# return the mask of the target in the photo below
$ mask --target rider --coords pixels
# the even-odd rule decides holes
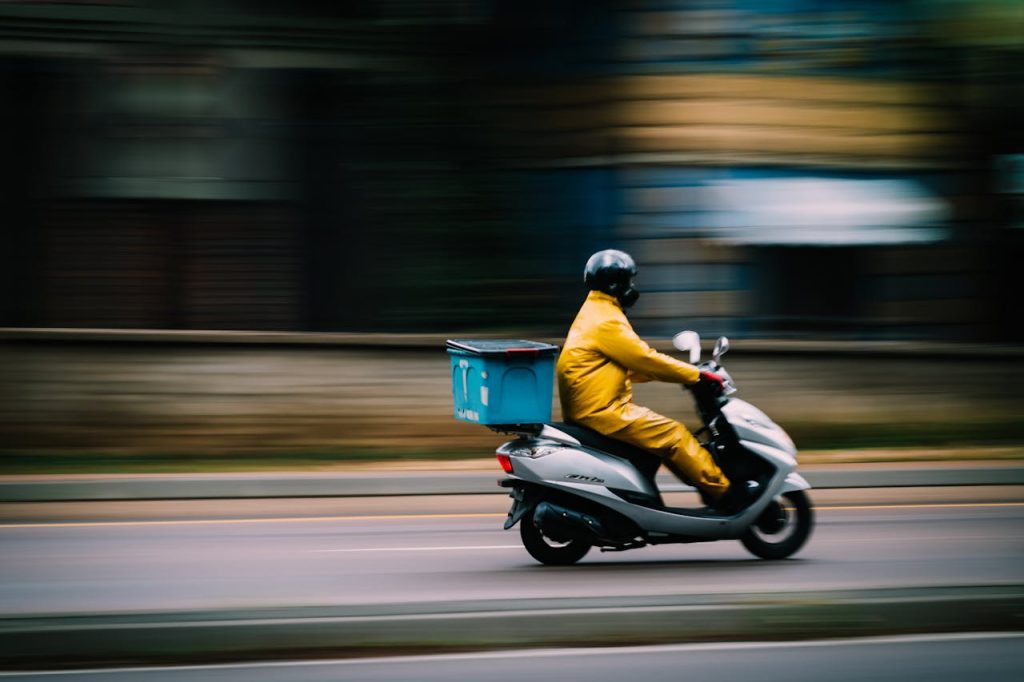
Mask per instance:
[[[585,282],[590,292],[572,325],[557,363],[558,386],[564,419],[653,453],[680,479],[699,488],[704,498],[715,504],[722,504],[730,483],[710,454],[682,424],[633,402],[632,383],[655,380],[691,385],[706,381],[717,392],[723,389],[722,378],[654,350],[635,333],[624,311],[637,301],[639,294],[633,283],[638,267],[629,255],[619,250],[603,250],[592,255],[585,266]]]

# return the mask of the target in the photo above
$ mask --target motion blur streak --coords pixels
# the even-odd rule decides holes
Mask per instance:
[[[0,2],[0,141],[7,152],[0,187],[4,224],[0,326],[266,330],[445,331],[456,328],[525,330],[560,334],[580,295],[580,269],[587,254],[614,241],[638,257],[647,292],[635,312],[640,333],[668,333],[681,315],[698,322],[705,335],[979,339],[1021,338],[1022,324],[1012,305],[1022,215],[1022,15],[1011,0],[894,3],[883,0],[636,0],[347,1],[99,0],[87,3]]]
[[[437,476],[466,456],[492,459],[496,434],[453,420],[445,338],[530,338],[559,345],[584,296],[583,265],[597,249],[620,248],[636,259],[642,298],[628,313],[635,330],[659,350],[682,328],[733,339],[729,368],[744,396],[786,427],[806,464],[971,462],[1000,459],[1012,467],[1024,452],[1024,324],[1019,295],[1024,225],[1024,3],[1003,0],[0,0],[0,476],[41,476],[274,471],[311,474],[364,461],[417,464],[416,477]],[[417,506],[408,496],[356,507],[292,499],[199,500],[140,511],[129,495],[103,509],[85,504],[3,504],[0,630],[59,613],[73,620],[194,609],[390,605],[482,599],[589,599],[610,594],[714,593],[998,585],[1017,599],[1022,581],[1020,491],[969,497],[949,488],[905,505],[858,492],[827,499],[804,560],[752,564],[735,543],[647,549],[636,561],[597,553],[575,571],[542,570],[511,550],[452,550],[499,546],[504,505]],[[680,679],[795,679],[790,656],[816,679],[1021,679],[1017,641],[963,640],[838,650],[690,651],[675,658],[547,657],[512,665],[376,667],[367,679],[478,679]],[[281,681],[283,669],[94,673],[101,678]],[[644,384],[636,402],[693,426],[692,402],[675,386]],[[54,658],[29,632],[8,654]],[[140,631],[141,656],[168,654],[168,642]],[[90,655],[88,640],[68,635],[71,665]]]
[[[973,366],[981,376],[946,382],[949,352],[927,345],[946,342],[1020,343],[1024,334],[1016,293],[1024,224],[1024,17],[1014,1],[762,0],[296,0],[0,2],[0,225],[0,328],[36,330],[26,337],[4,333],[0,371],[0,448],[6,454],[121,455],[270,453],[328,459],[336,452],[435,453],[481,448],[488,436],[452,423],[433,354],[421,367],[396,351],[470,333],[561,340],[584,294],[580,272],[588,254],[614,245],[634,255],[644,296],[629,314],[643,337],[666,338],[686,325],[708,338],[728,333],[750,358],[755,340],[829,342],[927,342],[906,356],[941,353],[937,365],[808,367],[799,387],[780,387],[794,375],[777,355],[746,387],[767,386],[780,401],[807,398],[814,407],[789,413],[761,400],[803,447],[1020,440],[1020,363]],[[978,395],[995,380],[1003,400]],[[116,339],[167,343],[108,345]],[[126,330],[123,338],[84,330]],[[334,345],[358,344],[354,356]]]

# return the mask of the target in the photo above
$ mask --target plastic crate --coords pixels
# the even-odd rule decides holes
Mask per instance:
[[[548,422],[551,416],[555,358],[558,352],[558,346],[523,340],[448,340],[447,345],[452,374],[452,385],[455,417],[464,421],[486,425],[538,424]]]

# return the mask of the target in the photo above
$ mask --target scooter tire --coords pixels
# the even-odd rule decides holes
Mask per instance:
[[[523,545],[531,556],[539,562],[546,565],[571,565],[576,563],[588,553],[592,545],[585,541],[576,539],[563,543],[558,543],[544,536],[532,521],[532,514],[528,514],[520,524],[520,534]]]
[[[805,543],[809,537],[813,526],[813,509],[809,498],[803,490],[784,492],[780,497],[784,499],[787,510],[787,522],[778,528],[773,528],[769,533],[759,534],[757,521],[740,539],[744,547],[757,557],[770,560],[786,559],[796,553]],[[771,537],[786,529],[791,529],[780,541],[772,541]]]

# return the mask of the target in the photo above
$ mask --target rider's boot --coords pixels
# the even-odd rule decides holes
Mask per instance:
[[[712,503],[711,507],[714,511],[731,515],[740,511],[750,504],[760,493],[761,487],[759,482],[752,480],[735,483],[719,498]]]

